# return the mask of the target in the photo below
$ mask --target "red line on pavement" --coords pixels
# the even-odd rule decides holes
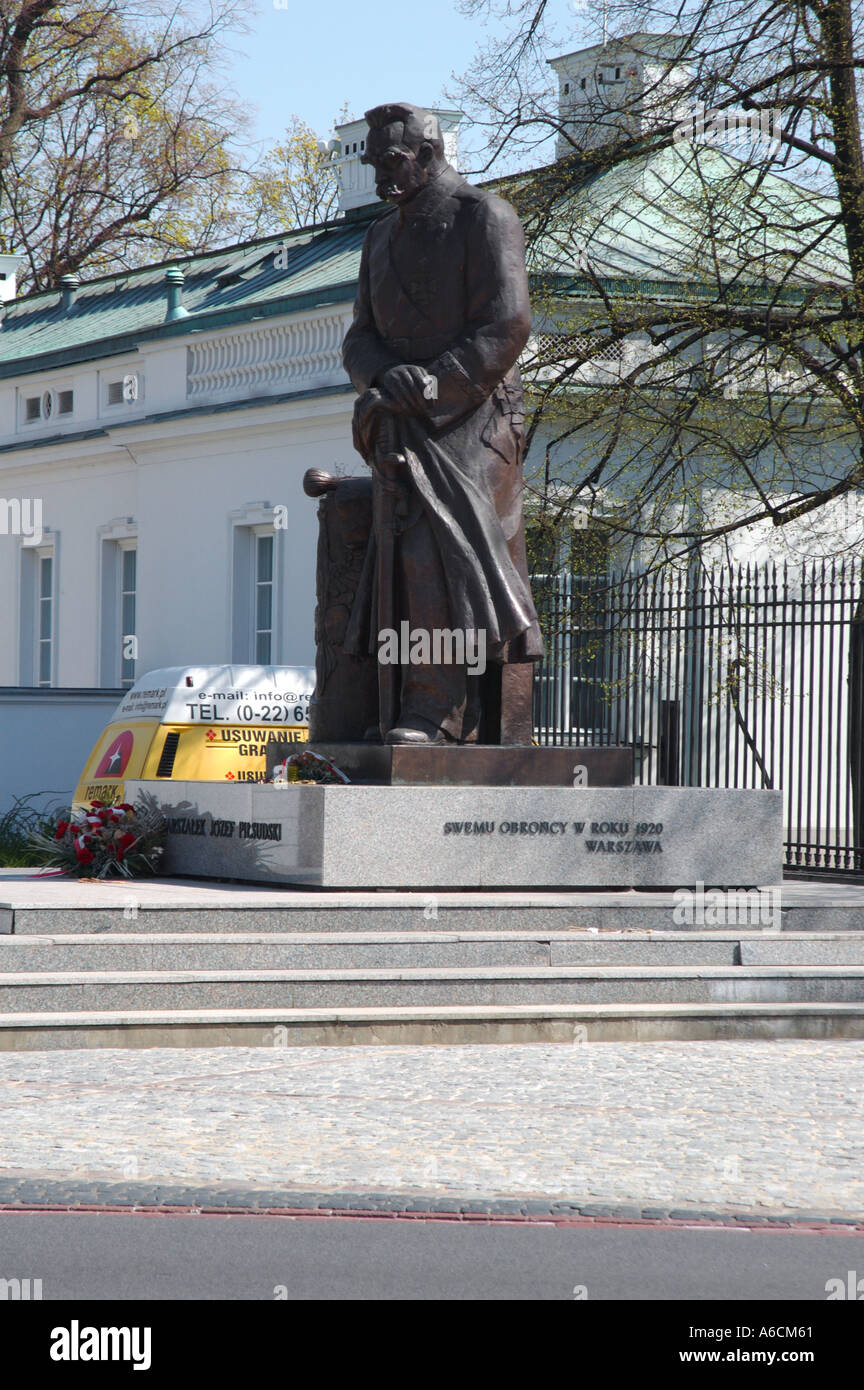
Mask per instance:
[[[864,1221],[854,1226],[797,1221],[793,1218],[764,1225],[743,1220],[716,1221],[702,1220],[697,1216],[685,1219],[627,1219],[482,1213],[344,1210],[330,1209],[317,1210],[285,1208],[254,1209],[246,1208],[146,1207],[99,1205],[0,1205],[0,1215],[17,1214],[104,1214],[143,1217],[213,1217],[253,1219],[276,1218],[295,1220],[373,1220],[528,1226],[547,1226],[592,1229],[682,1230],[754,1232],[763,1233],[778,1232],[819,1235],[864,1235]]]

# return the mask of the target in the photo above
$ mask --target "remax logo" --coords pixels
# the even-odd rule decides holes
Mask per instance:
[[[114,739],[104,754],[93,776],[97,779],[103,777],[121,777],[130,759],[134,743],[134,737],[131,731],[125,730]]]

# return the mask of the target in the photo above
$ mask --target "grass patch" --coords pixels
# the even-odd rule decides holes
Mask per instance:
[[[37,867],[42,861],[37,850],[30,843],[31,832],[53,830],[53,809],[31,805],[32,802],[52,793],[35,793],[27,796],[16,798],[10,808],[0,815],[0,867]]]

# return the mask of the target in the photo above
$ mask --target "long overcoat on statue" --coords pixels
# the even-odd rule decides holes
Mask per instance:
[[[411,200],[374,220],[364,242],[353,322],[342,349],[346,369],[359,393],[369,390],[388,367],[403,363],[420,365],[438,381],[438,399],[430,401],[423,417],[397,416],[398,444],[410,468],[414,507],[423,507],[433,531],[443,563],[451,627],[485,632],[488,659],[501,662],[533,661],[542,655],[542,643],[527,573],[523,519],[524,410],[518,358],[527,341],[531,321],[522,229],[516,212],[502,198],[473,187],[448,166]],[[374,534],[347,631],[345,649],[359,654],[376,650]]]

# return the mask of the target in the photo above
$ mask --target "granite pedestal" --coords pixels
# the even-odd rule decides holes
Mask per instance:
[[[634,758],[632,747],[538,747],[530,745],[396,746],[356,742],[323,742],[315,740],[307,746],[336,765],[353,784],[391,786],[401,785],[452,786],[610,786],[625,787],[633,784]],[[298,752],[297,744],[274,742],[267,746],[267,770],[270,774],[276,764]]]
[[[682,886],[749,887],[780,882],[783,861],[781,792],[641,786],[620,787],[269,785],[129,781],[126,799],[151,794],[168,820],[164,873],[271,883],[292,883],[329,888],[672,888]]]

